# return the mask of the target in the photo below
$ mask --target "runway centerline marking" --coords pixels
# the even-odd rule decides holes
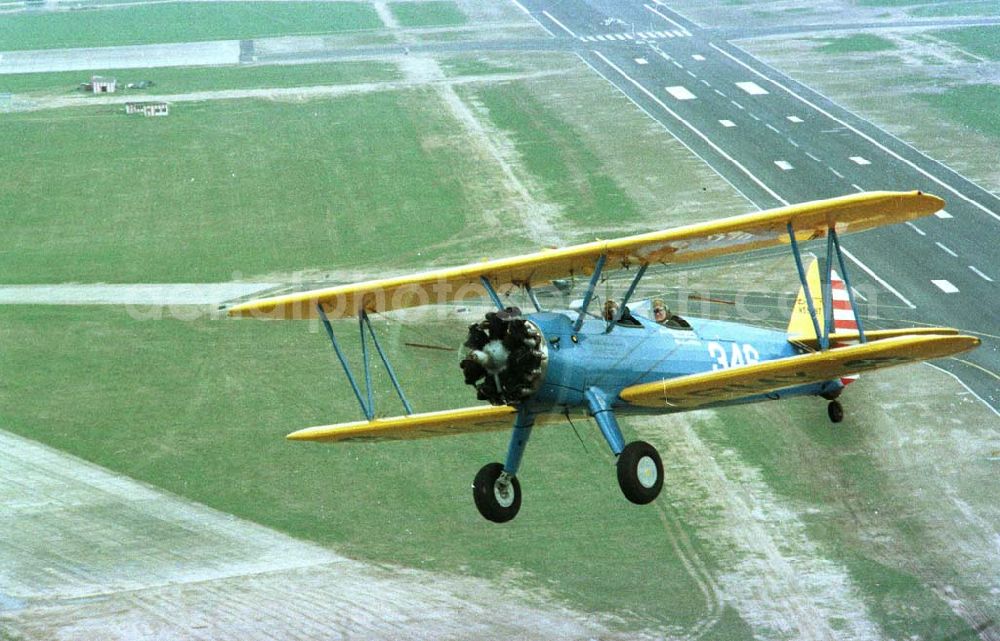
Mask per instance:
[[[733,100],[730,101],[730,102],[739,109],[744,111],[744,107],[739,103]]]
[[[543,9],[541,13],[562,29],[567,33],[574,38],[577,38],[577,35],[571,30],[547,11]]]
[[[949,281],[944,279],[934,279],[930,281],[945,293],[958,293],[959,289]]]
[[[806,155],[813,160],[817,162],[821,162],[820,158],[819,158],[812,154],[808,152],[806,152]]]
[[[721,91],[717,89],[714,89],[715,93],[724,98],[726,97],[726,94]]]
[[[845,176],[832,167],[828,167],[829,170],[835,175],[839,178],[843,179],[844,177]]]
[[[719,120],[719,122],[724,127],[725,127],[729,128],[736,127],[735,123],[730,120],[725,119]]]
[[[761,119],[755,115],[751,113],[747,114],[753,119],[756,121],[760,121]]]
[[[669,86],[664,89],[677,100],[692,100],[696,98],[696,96],[683,86]]]
[[[771,83],[828,118],[846,127],[881,150],[887,153],[956,195],[1000,222],[1000,215],[930,173],[911,161],[906,159],[868,135],[842,120],[775,80],[767,76],[724,50],[713,43],[708,43],[711,47],[763,79]]]
[[[982,278],[988,282],[994,282],[992,278],[991,278],[981,271],[974,266],[969,265],[969,269]]]
[[[675,66],[680,69],[683,69],[683,65],[682,65],[678,62],[675,60],[671,59],[670,62]]]
[[[697,75],[691,71],[690,70],[686,70],[686,73],[692,77],[697,79]]]
[[[958,257],[958,255],[952,250],[946,246],[941,243],[936,241],[935,244],[944,251],[953,257]]]
[[[793,146],[797,148],[800,146],[799,144],[792,139],[788,137],[787,141]]]
[[[704,84],[707,87],[711,87],[711,85],[708,81],[704,79],[700,79],[700,82]]]
[[[866,190],[856,184],[853,184],[852,182],[852,187],[859,192],[863,192]]]
[[[772,125],[768,123],[765,123],[765,127],[774,132],[779,134],[782,132]]]
[[[922,236],[926,236],[926,232],[925,232],[916,226],[916,225],[909,221],[906,221],[905,224],[911,228],[920,235]]]
[[[861,166],[869,165],[872,163],[863,157],[859,156],[851,156],[849,159],[853,162]]]

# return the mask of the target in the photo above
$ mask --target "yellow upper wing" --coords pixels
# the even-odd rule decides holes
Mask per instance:
[[[835,379],[841,376],[913,362],[943,357],[969,350],[979,345],[979,338],[963,335],[903,336],[770,361],[748,366],[691,375],[628,387],[619,394],[622,399],[634,405],[656,408],[692,409],[711,404],[769,392],[800,385]]]
[[[355,317],[361,309],[371,313],[428,304],[442,303],[484,295],[480,277],[487,277],[496,289],[528,283],[539,285],[555,279],[590,274],[599,255],[606,255],[608,269],[644,264],[693,262],[722,255],[768,248],[788,242],[787,225],[791,224],[799,241],[824,238],[831,226],[841,235],[925,216],[942,208],[944,204],[940,198],[918,192],[869,192],[806,203],[607,241],[599,241],[553,250],[410,275],[279,296],[236,305],[228,310],[229,315],[263,318],[298,319],[316,317],[316,305],[321,303],[329,318]]]

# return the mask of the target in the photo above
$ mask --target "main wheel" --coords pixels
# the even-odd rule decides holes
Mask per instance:
[[[844,417],[844,410],[842,405],[838,400],[833,400],[828,405],[828,415],[831,422],[838,423],[842,421]]]
[[[623,493],[628,500],[637,504],[646,504],[652,502],[661,491],[663,482],[663,468],[661,459],[656,449],[645,441],[634,441],[625,446],[618,458],[617,465],[617,473],[619,484]]]
[[[514,518],[518,512],[521,504],[521,490],[517,478],[504,472],[504,466],[500,463],[490,463],[481,468],[473,481],[473,496],[477,508],[484,518],[493,522],[500,523],[506,522]]]

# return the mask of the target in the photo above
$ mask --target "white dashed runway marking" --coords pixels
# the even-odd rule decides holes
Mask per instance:
[[[940,211],[935,212],[935,216],[941,219],[950,219],[954,217],[951,214],[944,210],[940,210]]]
[[[729,120],[725,119],[721,120],[719,120],[719,123],[724,127],[730,128],[732,127],[736,127],[735,123]]]
[[[932,280],[931,282],[945,293],[955,293],[959,292],[959,289],[949,281],[942,279],[937,280]]]
[[[774,161],[774,164],[784,171],[792,170],[793,166],[787,161],[783,160]]]
[[[798,117],[793,115],[788,115],[787,118],[790,122],[798,124],[798,123],[802,123],[804,121],[802,119]]]
[[[926,236],[926,233],[911,222],[907,221],[908,222],[904,223],[920,235],[922,236]]]
[[[864,158],[860,156],[853,156],[849,159],[855,163],[862,166],[871,164],[871,162]]]
[[[704,61],[705,59],[706,58],[702,55],[698,54],[692,54],[692,59],[696,61]]]
[[[635,58],[635,62],[640,65],[644,65],[648,64],[648,60],[640,57],[641,58]]]
[[[696,96],[683,86],[669,86],[664,88],[671,96],[678,100],[692,100],[696,98]]]
[[[975,267],[970,265],[969,269],[979,276],[985,280],[989,282],[993,282],[993,279],[988,276],[984,273]]]
[[[755,83],[750,81],[744,82],[736,82],[735,85],[750,95],[767,95],[769,92]]]
[[[946,246],[939,242],[934,243],[944,251],[953,257],[957,257],[957,254],[952,250]]]

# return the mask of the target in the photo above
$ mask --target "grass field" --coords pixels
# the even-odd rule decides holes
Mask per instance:
[[[395,64],[376,61],[350,61],[346,62],[297,65],[267,66],[194,67],[181,68],[171,67],[144,69],[98,69],[87,71],[0,75],[0,91],[23,94],[69,94],[78,92],[80,83],[89,79],[92,74],[114,77],[119,81],[119,90],[140,96],[149,93],[163,94],[200,91],[214,91],[234,89],[273,88],[397,80],[401,77]],[[141,80],[152,81],[155,85],[146,90],[126,89],[124,84]]]
[[[21,143],[0,161],[5,167],[0,207],[9,212],[2,244],[17,257],[0,268],[0,282],[106,281],[111,282],[169,282],[230,280],[235,272],[250,275],[332,266],[363,269],[377,256],[379,267],[417,265],[435,256],[434,246],[462,229],[467,212],[460,155],[451,144],[428,145],[428,140],[448,141],[454,124],[437,109],[433,96],[419,91],[376,93],[336,100],[286,103],[254,100],[187,104],[163,120],[126,118],[117,108],[101,107],[9,115],[0,124],[4,136]],[[88,163],[80,163],[68,149],[87,149]],[[420,225],[400,230],[399,220],[422,220]]]
[[[937,37],[953,43],[968,52],[991,61],[1000,61],[1000,27],[995,26],[991,27],[976,27],[938,31],[932,34]]]
[[[388,6],[399,24],[404,27],[425,27],[448,26],[459,26],[467,23],[467,18],[455,3],[448,0],[436,1],[432,0],[420,2],[390,2]]]
[[[828,41],[819,48],[821,51],[833,53],[867,53],[891,50],[895,49],[895,45],[890,41],[878,36],[870,34],[857,34],[851,36],[836,38]]]
[[[920,94],[920,98],[930,105],[948,119],[962,124],[993,139],[1000,140],[1000,114],[995,107],[1000,103],[1000,85],[992,84],[965,85],[948,89],[944,92]]]
[[[179,2],[160,4],[144,4],[70,12],[35,12],[7,15],[0,18],[0,51],[76,47],[104,46],[251,38],[332,33],[379,28],[384,26],[370,4],[358,2]]]

